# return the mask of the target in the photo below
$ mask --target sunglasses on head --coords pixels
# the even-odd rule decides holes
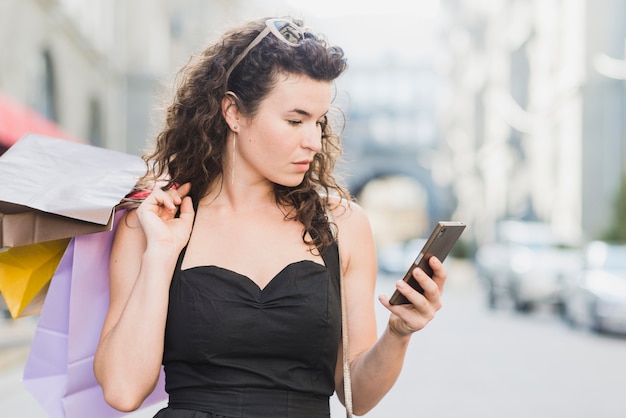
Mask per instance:
[[[267,35],[271,33],[279,40],[293,47],[298,47],[300,43],[304,38],[304,30],[291,21],[284,19],[269,19],[264,22],[266,26],[258,35],[244,50],[233,62],[226,73],[226,85],[227,85],[231,74],[234,69],[247,55],[249,51],[261,42]]]

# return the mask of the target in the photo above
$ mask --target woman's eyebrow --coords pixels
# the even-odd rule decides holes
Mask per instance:
[[[295,113],[300,115],[309,117],[312,116],[311,113],[303,109],[298,108],[294,108],[294,109],[289,110],[289,113]]]
[[[302,109],[298,108],[294,108],[289,111],[290,113],[294,113],[307,117],[313,117],[313,116],[309,111]],[[325,116],[328,112],[329,111],[325,111],[320,117],[321,117]]]

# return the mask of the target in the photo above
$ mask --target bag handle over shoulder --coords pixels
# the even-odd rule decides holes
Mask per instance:
[[[347,418],[352,418],[353,414],[352,395],[351,376],[349,358],[349,346],[348,335],[347,312],[344,281],[342,272],[341,263],[339,263],[340,292],[341,296],[341,307],[342,321],[341,325],[342,331],[342,344],[343,366],[343,373],[344,377],[343,381],[344,391],[344,402],[346,410],[346,414]],[[334,222],[334,218],[330,209],[327,209],[326,212],[329,222]],[[339,252],[339,260],[341,260],[338,238],[338,231],[336,232],[337,247]]]

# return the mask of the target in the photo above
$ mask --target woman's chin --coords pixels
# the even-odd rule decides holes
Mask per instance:
[[[298,186],[301,185],[304,179],[304,176],[300,176],[297,178],[290,178],[276,179],[279,180],[274,182],[279,185],[284,187],[293,188]]]

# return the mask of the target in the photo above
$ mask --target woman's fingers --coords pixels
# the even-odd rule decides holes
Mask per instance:
[[[187,183],[177,188],[172,188],[166,191],[164,191],[159,188],[155,188],[145,201],[140,205],[140,209],[146,210],[155,213],[160,217],[167,219],[174,217],[185,196],[187,196],[191,189],[191,183]]]
[[[193,206],[192,199],[188,195],[191,189],[191,185],[187,183],[180,187],[171,189],[164,191],[159,188],[154,189],[150,195],[139,207],[137,211],[137,215],[148,240],[154,243],[158,242],[165,243],[169,242],[178,248],[188,240],[191,230],[195,213]],[[176,215],[180,208],[180,213],[178,219]]]
[[[436,283],[439,288],[440,293],[442,293],[444,288],[445,283],[447,276],[447,272],[441,261],[437,258],[433,256],[429,260],[429,264],[433,271],[433,275],[432,280]]]
[[[413,278],[419,283],[423,290],[423,293],[418,292],[407,283],[401,280],[396,283],[396,289],[406,297],[410,303],[402,305],[390,305],[388,297],[382,295],[379,299],[384,306],[391,311],[392,315],[390,319],[390,329],[400,335],[405,336],[410,334],[423,328],[434,318],[435,314],[442,306],[442,302],[441,297],[447,274],[445,269],[440,261],[433,257],[429,261],[434,273],[432,278],[427,275],[422,269],[416,268],[413,272]]]
[[[177,193],[181,198],[187,195],[188,195],[191,190],[191,183],[188,182],[176,188],[170,189],[176,191]]]
[[[193,206],[192,200],[189,196],[185,196],[182,201],[182,202],[180,206],[180,212],[179,217],[187,221],[193,221],[193,220],[195,213]]]
[[[178,210],[178,207],[183,203],[183,198],[187,196],[191,189],[191,183],[186,183],[181,186],[176,188],[172,188],[164,192],[169,198],[163,197],[163,200],[161,202],[168,211],[173,217]]]

